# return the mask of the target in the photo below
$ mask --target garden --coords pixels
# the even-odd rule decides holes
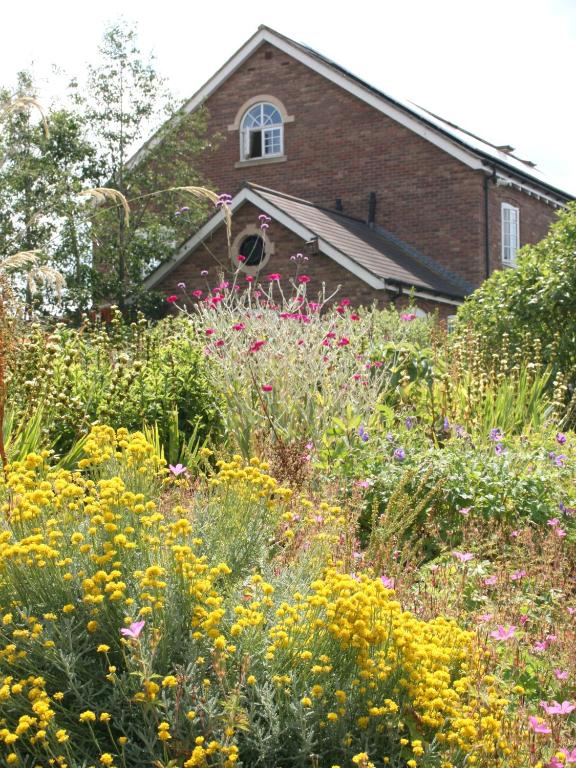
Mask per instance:
[[[3,470],[0,479],[0,762],[7,766],[78,768],[190,768],[194,766],[414,768],[565,766],[576,763],[576,493],[570,347],[565,334],[508,323],[494,342],[482,308],[499,289],[499,277],[467,302],[455,332],[411,310],[356,308],[342,295],[328,305],[308,294],[304,263],[287,255],[285,274],[246,279],[240,265],[232,281],[198,273],[196,285],[179,284],[167,299],[174,313],[157,323],[115,311],[108,324],[84,315],[79,325],[39,323],[4,313],[2,346]]]

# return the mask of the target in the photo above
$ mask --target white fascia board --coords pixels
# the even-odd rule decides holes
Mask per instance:
[[[564,208],[566,204],[542,192],[501,172],[496,172],[496,180],[504,183],[500,186],[510,186],[530,196],[540,200],[554,207]]]
[[[192,96],[182,109],[187,115],[202,105],[209,96],[242,65],[262,43],[269,43],[306,66],[433,144],[475,170],[483,169],[483,162],[472,152],[467,150],[438,132],[388,102],[384,97],[380,97],[307,53],[287,40],[274,34],[270,29],[259,29],[224,65],[219,71]],[[136,166],[149,150],[154,148],[160,142],[160,135],[155,133],[127,163],[129,169]]]

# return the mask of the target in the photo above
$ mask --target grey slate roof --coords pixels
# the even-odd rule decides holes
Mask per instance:
[[[474,289],[471,285],[431,259],[382,228],[373,227],[362,221],[331,210],[322,208],[306,201],[251,183],[246,185],[255,193],[279,209],[293,220],[300,223],[322,240],[378,277],[390,282],[423,289],[445,296],[462,298]]]

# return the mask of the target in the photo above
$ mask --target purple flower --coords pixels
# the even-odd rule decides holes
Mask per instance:
[[[215,203],[215,207],[229,206],[232,200],[231,195],[225,193],[219,195]]]
[[[179,282],[177,285],[177,287],[183,290],[186,288],[186,283],[184,282]]]
[[[408,430],[410,430],[413,428],[415,419],[411,417],[407,417],[405,420],[405,425]]]
[[[505,452],[505,448],[504,447],[501,443],[497,443],[495,446],[495,451],[496,455],[500,455],[504,453]]]
[[[145,624],[145,620],[141,620],[143,621],[134,622],[127,628],[121,628],[120,632],[122,636],[127,637],[134,640],[138,639],[140,635]]]
[[[360,438],[363,442],[367,442],[369,438],[368,434],[365,430],[363,425],[361,425],[358,430],[358,434]]]
[[[395,449],[393,456],[395,460],[402,461],[405,459],[406,455],[405,451],[403,448],[399,447],[399,448]]]
[[[443,422],[443,429],[445,432],[449,432],[451,429],[450,423],[447,417],[444,417]]]
[[[555,458],[555,464],[559,467],[563,467],[565,464],[567,457],[566,455],[562,454],[558,454]]]
[[[559,433],[556,434],[556,440],[558,444],[563,445],[565,444],[567,439],[565,434],[559,432]]]
[[[456,437],[461,438],[465,436],[465,432],[464,428],[460,425],[456,425],[455,428]]]
[[[200,275],[203,276],[207,276],[208,274],[208,270],[201,270]]]
[[[503,440],[504,436],[500,428],[494,428],[490,430],[489,439],[495,442],[499,442]]]
[[[389,432],[388,432],[386,436],[387,441],[392,443],[395,439],[393,433]]]

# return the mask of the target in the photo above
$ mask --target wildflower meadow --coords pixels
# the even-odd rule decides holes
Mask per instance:
[[[461,323],[451,334],[435,317],[418,317],[414,309],[354,307],[344,294],[308,296],[305,257],[286,258],[286,273],[245,277],[240,265],[232,277],[199,273],[194,285],[177,284],[165,302],[171,313],[158,323],[114,313],[109,323],[85,317],[79,326],[10,320],[15,347],[3,349],[3,471],[0,478],[0,764],[30,768],[189,768],[198,767],[358,768],[558,768],[576,763],[576,509],[574,416],[569,372],[554,364],[554,339],[546,348],[528,332],[494,354],[471,325]]]

